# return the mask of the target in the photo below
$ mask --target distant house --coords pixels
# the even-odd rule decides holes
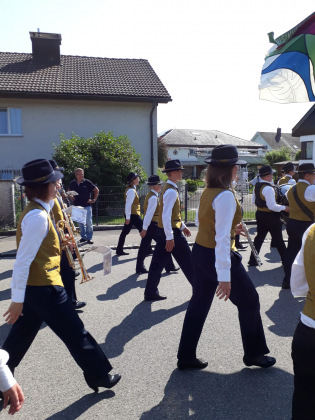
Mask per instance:
[[[68,138],[74,133],[86,138],[100,131],[111,131],[115,136],[124,135],[128,136],[136,150],[142,157],[142,163],[148,174],[155,173],[157,166],[157,104],[166,103],[172,100],[170,95],[146,59],[116,59],[60,55],[61,34],[30,33],[32,44],[32,54],[0,52],[0,169],[8,171],[19,168],[27,161],[38,158],[51,158],[53,151],[53,143],[58,144],[61,132]]]
[[[257,143],[263,146],[265,146],[267,151],[275,150],[280,148],[285,147],[289,149],[293,157],[300,149],[300,139],[292,134],[286,133],[282,133],[280,128],[278,128],[277,132],[256,132],[254,136],[252,137],[251,142]]]
[[[169,159],[180,159],[183,165],[187,169],[184,176],[192,178],[199,178],[201,171],[207,166],[204,162],[205,157],[210,154],[215,146],[222,144],[232,144],[236,146],[242,158],[246,160],[248,164],[261,165],[263,162],[263,147],[258,144],[254,144],[249,141],[215,130],[202,130],[180,129],[171,129],[159,136],[166,144],[168,148],[168,155]]]
[[[313,105],[307,113],[303,117],[295,126],[292,130],[292,135],[300,137],[301,147],[301,154],[299,164],[311,162],[315,164],[315,105]]]

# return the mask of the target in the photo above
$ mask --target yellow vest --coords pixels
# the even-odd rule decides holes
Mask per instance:
[[[259,193],[261,200],[266,201],[265,197],[262,194],[263,189],[267,186],[269,185],[262,185],[260,188]],[[271,210],[267,207],[257,207],[257,210],[265,212],[272,212],[272,210]]]
[[[303,212],[297,203],[294,197],[292,190],[293,186],[288,190],[287,196],[289,203],[290,210],[289,214],[289,218],[292,219],[302,221],[306,221],[310,222],[311,221],[309,217]],[[315,202],[309,202],[304,198],[305,190],[310,185],[304,182],[298,182],[296,185],[296,191],[299,198],[304,205],[315,215]]]
[[[279,186],[284,184],[288,184],[289,182],[289,181],[293,178],[287,175],[286,175],[281,178],[280,179],[278,183]]]
[[[160,203],[159,218],[158,223],[158,227],[163,228],[162,214],[163,212],[163,197],[165,192],[169,189],[174,189],[177,193],[177,198],[175,202],[172,210],[171,221],[172,228],[181,228],[181,217],[180,202],[178,192],[176,188],[172,185],[168,183],[165,183],[161,196]]]
[[[34,286],[63,286],[60,274],[60,259],[61,251],[59,238],[51,220],[48,215],[48,222],[49,224],[48,233],[44,239],[33,261],[30,266],[29,277],[28,275],[27,285]],[[21,214],[18,225],[16,237],[17,243],[17,247],[18,249],[22,236],[21,225],[22,221],[26,214],[35,209],[44,210],[40,204],[34,201],[31,201]]]
[[[128,190],[133,189],[135,192],[135,197],[131,207],[131,214],[138,215],[140,216],[141,215],[140,208],[140,202],[139,197],[136,190],[132,187],[127,187],[125,191],[124,198],[125,196],[125,201],[126,203],[126,199]]]
[[[154,192],[150,191],[146,196],[144,202],[144,217],[145,215],[147,210],[148,204],[149,199],[154,196],[156,196],[157,200],[157,205],[155,211],[155,212],[151,221],[152,222],[158,222],[159,216],[159,208],[160,206],[158,198],[155,194]]]
[[[229,191],[228,189],[218,188],[205,188],[201,196],[200,201],[198,214],[199,224],[198,232],[196,238],[196,243],[207,248],[211,248],[214,249],[216,245],[215,238],[216,233],[215,228],[215,212],[212,206],[213,201],[218,195],[224,191]],[[232,222],[231,233],[231,248],[234,252],[237,250],[235,246],[235,230],[237,225],[241,222],[242,216],[242,212],[241,207],[237,199],[235,198],[237,206],[235,214]]]
[[[52,209],[53,217],[54,215],[54,220],[56,224],[61,220],[64,220],[64,216],[58,200],[56,197],[54,200],[54,205]]]
[[[309,288],[306,298],[305,305],[303,309],[303,314],[304,314],[314,320],[315,320],[315,279],[314,272],[315,250],[315,225],[313,225],[309,232],[305,242],[304,249],[304,263],[305,273],[307,281]]]

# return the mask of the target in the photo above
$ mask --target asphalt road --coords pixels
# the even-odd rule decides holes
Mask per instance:
[[[276,249],[270,250],[270,243],[264,243],[261,254],[264,264],[260,269],[249,267],[249,272],[260,296],[262,318],[271,355],[277,358],[277,364],[271,369],[247,368],[242,361],[243,355],[237,313],[231,302],[223,302],[215,298],[198,347],[198,355],[209,361],[209,367],[202,371],[177,371],[176,366],[176,356],[185,310],[191,294],[191,288],[181,271],[171,275],[163,274],[160,285],[160,292],[168,297],[166,301],[150,303],[143,300],[146,275],[135,275],[136,249],[130,249],[130,255],[113,259],[112,273],[106,276],[102,275],[102,256],[97,253],[87,253],[84,258],[88,271],[96,277],[91,281],[77,286],[78,299],[87,301],[87,306],[79,313],[87,329],[94,336],[112,363],[114,373],[119,372],[122,376],[120,383],[111,390],[103,390],[97,395],[87,387],[82,374],[63,344],[47,326],[43,326],[27,354],[16,371],[16,378],[22,386],[26,396],[25,404],[21,412],[15,415],[15,419],[58,419],[159,420],[163,419],[176,420],[192,419],[201,420],[271,420],[290,419],[291,401],[293,386],[292,363],[290,355],[292,338],[304,300],[293,298],[289,290],[281,290],[283,272]],[[10,283],[14,258],[1,258],[0,263],[0,313],[4,313],[10,302]],[[95,232],[94,238],[97,245],[116,245],[119,232]],[[10,328],[3,323],[0,328],[0,345],[4,340]],[[135,230],[126,242],[130,245],[140,243]],[[5,237],[2,249],[14,248],[14,241]],[[248,261],[249,254],[248,250],[242,252],[244,264]]]

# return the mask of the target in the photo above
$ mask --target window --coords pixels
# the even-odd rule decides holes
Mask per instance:
[[[304,141],[306,142],[301,142],[301,155],[300,159],[303,160],[312,160],[313,158],[313,141]]]
[[[22,133],[21,118],[21,109],[19,108],[0,108],[0,135],[21,135]]]

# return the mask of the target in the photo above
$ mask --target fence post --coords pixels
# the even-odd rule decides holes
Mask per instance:
[[[13,225],[15,229],[16,227],[16,209],[15,192],[15,186],[13,182],[11,185],[11,202],[12,209]]]
[[[20,186],[20,190],[21,202],[21,211],[25,210],[24,209],[24,203],[23,190],[23,186]]]
[[[188,214],[187,210],[188,204],[188,186],[189,185],[185,184],[185,223],[187,222]]]

